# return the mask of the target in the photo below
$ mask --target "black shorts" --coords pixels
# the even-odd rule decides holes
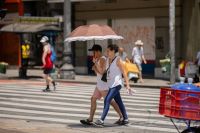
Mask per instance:
[[[44,74],[48,74],[52,73],[52,70],[54,69],[50,68],[44,68],[43,74],[44,72]]]

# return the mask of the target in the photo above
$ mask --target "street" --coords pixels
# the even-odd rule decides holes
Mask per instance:
[[[105,121],[105,128],[98,128],[90,126],[86,127],[80,124],[80,119],[85,119],[88,117],[90,104],[90,98],[92,94],[93,90],[95,86],[91,85],[72,83],[59,83],[57,87],[56,91],[46,92],[42,92],[42,89],[44,89],[44,84],[43,80],[0,80],[0,126],[1,132],[10,133],[28,133],[39,132],[43,133],[48,132],[56,133],[69,132],[99,132],[99,133],[103,132],[138,133],[175,133],[177,132],[172,124],[168,118],[166,118],[158,113],[159,93],[160,90],[155,88],[135,88],[137,92],[132,96],[127,95],[124,88],[121,90],[122,98],[125,104],[129,117],[130,125],[126,126],[119,126],[112,124],[119,118],[111,106],[111,108]],[[98,101],[97,112],[96,110],[95,120],[99,118],[102,112],[103,104],[103,100]],[[179,121],[179,128],[184,129],[185,127]]]

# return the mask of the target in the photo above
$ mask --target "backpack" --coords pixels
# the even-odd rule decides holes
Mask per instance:
[[[56,58],[56,53],[53,46],[51,46],[51,53],[52,51],[51,57],[50,57],[52,62],[55,62],[57,57]]]

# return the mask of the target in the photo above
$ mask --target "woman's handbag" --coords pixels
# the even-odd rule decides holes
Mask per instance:
[[[107,72],[109,69],[112,63],[115,59],[116,57],[112,60],[112,61],[109,66],[103,74],[101,80],[105,82],[107,82]]]
[[[101,80],[105,82],[107,82],[107,69],[103,74]]]

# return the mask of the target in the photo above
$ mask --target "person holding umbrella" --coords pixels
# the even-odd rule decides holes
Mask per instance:
[[[97,75],[97,82],[96,87],[91,98],[91,100],[90,115],[88,119],[86,119],[80,120],[81,123],[85,125],[92,125],[93,123],[93,119],[96,109],[97,104],[96,102],[99,98],[99,100],[103,97],[105,98],[108,92],[108,88],[107,83],[106,83],[101,80],[102,75],[105,70],[106,57],[102,55],[102,47],[100,45],[94,44],[93,47],[88,51],[93,51],[93,62],[94,64],[92,68],[95,72]],[[122,117],[122,115],[118,106],[114,100],[113,101],[112,99],[111,104],[115,110],[118,114],[121,119]]]
[[[125,72],[124,66],[122,61],[119,56],[115,56],[118,51],[118,46],[115,44],[109,44],[107,48],[107,53],[108,59],[106,63],[107,73],[107,84],[109,88],[109,90],[105,99],[104,100],[104,107],[103,112],[100,119],[99,119],[94,123],[99,126],[103,126],[104,122],[105,119],[109,110],[109,107],[112,100],[114,99],[115,101],[118,105],[123,116],[123,118],[118,120],[120,121],[117,123],[120,125],[125,125],[129,123],[129,122],[126,110],[121,98],[120,91],[123,85],[123,83],[122,74],[123,74],[126,84],[126,89],[128,94],[132,95],[134,92],[130,87],[128,78]]]

